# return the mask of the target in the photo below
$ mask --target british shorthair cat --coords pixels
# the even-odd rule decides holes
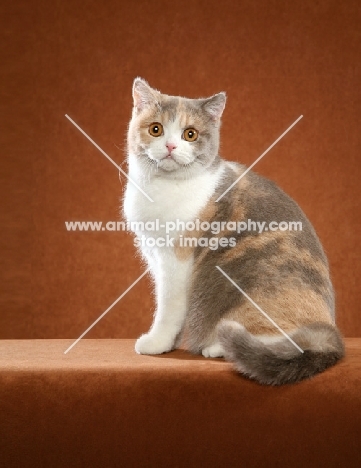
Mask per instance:
[[[314,375],[335,364],[344,354],[343,340],[335,324],[334,295],[326,256],[314,229],[297,204],[272,182],[250,171],[243,165],[222,159],[219,154],[221,116],[225,107],[226,94],[220,93],[208,98],[192,99],[166,95],[150,87],[144,80],[136,78],[133,85],[134,106],[128,132],[128,154],[129,176],[124,199],[123,212],[136,235],[136,243],[149,266],[155,284],[156,308],[151,329],[137,340],[134,350],[141,354],[159,354],[168,352],[179,346],[181,340],[189,351],[208,357],[222,357],[234,363],[239,372],[263,384],[277,385],[296,382]],[[293,222],[303,229],[285,229],[285,222]]]

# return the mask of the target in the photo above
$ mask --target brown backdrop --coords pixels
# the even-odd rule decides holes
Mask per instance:
[[[76,338],[140,275],[144,268],[136,256],[130,233],[68,233],[63,222],[67,220],[117,220],[124,179],[120,185],[117,170],[63,115],[68,114],[119,164],[124,160],[124,141],[131,110],[131,87],[133,78],[140,75],[165,93],[193,97],[205,96],[223,90],[228,93],[228,101],[223,120],[221,153],[224,157],[251,164],[300,114],[305,116],[256,167],[257,172],[273,179],[299,203],[315,226],[328,254],[337,295],[338,323],[347,336],[361,336],[360,292],[355,280],[360,277],[360,249],[358,239],[360,200],[360,157],[361,9],[358,0],[337,1],[195,1],[191,2],[149,1],[35,1],[7,3],[4,19],[2,49],[3,138],[3,165],[2,201],[6,209],[2,230],[2,245],[6,253],[0,321],[0,338]],[[142,279],[90,333],[88,337],[135,337],[149,326],[153,304],[148,279]]]

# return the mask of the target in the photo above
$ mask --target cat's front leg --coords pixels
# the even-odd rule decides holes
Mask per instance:
[[[182,261],[178,260],[172,250],[165,250],[154,253],[149,262],[155,279],[156,289],[157,308],[155,313],[153,325],[148,333],[141,336],[136,342],[135,349],[138,354],[160,354],[171,351],[177,344],[177,339],[181,334],[185,319],[187,308],[187,300],[188,286],[192,268],[192,259]]]

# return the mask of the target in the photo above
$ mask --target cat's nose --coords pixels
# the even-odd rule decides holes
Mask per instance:
[[[178,147],[175,144],[171,143],[167,143],[166,146],[169,152],[170,152]]]

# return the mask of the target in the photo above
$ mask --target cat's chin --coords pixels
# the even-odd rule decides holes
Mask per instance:
[[[144,173],[149,173],[150,177],[161,178],[176,179],[178,180],[189,179],[198,175],[204,170],[204,165],[196,164],[196,160],[189,164],[184,164],[172,158],[164,158],[158,161],[148,156],[148,162],[150,162],[151,166],[145,163],[140,166]]]
[[[198,175],[200,171],[199,167],[192,165],[186,165],[178,163],[173,160],[167,160],[158,165],[158,169],[156,173],[155,172],[155,177],[167,178],[177,180],[184,180],[192,178]]]
[[[182,166],[173,159],[169,158],[164,158],[158,163],[158,167],[166,172],[173,172],[180,169]]]

